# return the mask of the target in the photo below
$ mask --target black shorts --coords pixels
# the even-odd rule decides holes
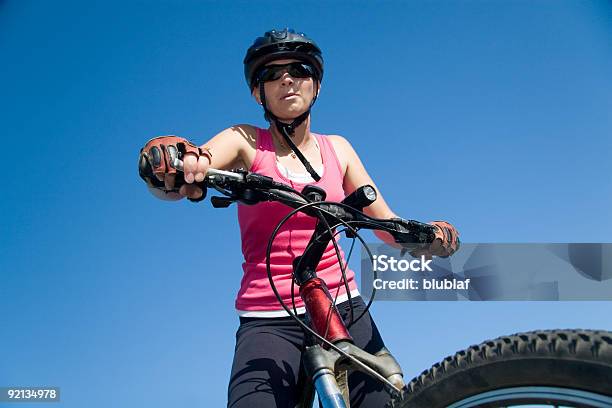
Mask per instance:
[[[228,408],[295,408],[302,388],[297,383],[304,335],[302,329],[291,317],[269,318],[248,318],[240,317],[240,325],[236,334],[236,345],[228,391]],[[361,372],[353,372],[349,376],[351,408],[381,408],[390,398],[380,382]],[[353,338],[355,345],[370,353],[375,353],[385,346],[383,341],[369,313],[367,313],[348,329]],[[365,304],[361,297],[352,298],[355,319],[365,310]],[[349,323],[350,315],[349,303],[346,301],[338,305],[338,309],[345,323]]]

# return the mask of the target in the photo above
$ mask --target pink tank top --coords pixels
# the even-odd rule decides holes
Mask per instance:
[[[269,238],[279,221],[290,212],[291,208],[277,202],[264,202],[254,205],[238,204],[238,214],[244,259],[243,268],[244,273],[236,300],[235,305],[238,312],[277,311],[283,309],[270,286],[266,271],[266,249]],[[298,256],[302,255],[316,224],[315,218],[299,213],[290,218],[280,230],[274,241],[271,252],[271,270],[276,287],[284,302],[291,308],[292,261]],[[338,159],[331,143],[325,136],[313,134],[318,142],[324,168],[322,178],[317,182],[310,183],[326,190],[328,201],[341,201],[345,196],[343,189],[343,175]],[[306,184],[295,182],[283,176],[277,167],[275,151],[271,133],[267,130],[257,128],[257,152],[250,171],[271,177],[275,180],[289,185],[301,192]],[[339,289],[339,296],[346,297],[344,285],[340,285],[341,273],[334,247],[330,241],[317,269],[317,275],[326,282],[333,297]],[[347,266],[346,271],[349,288],[353,296],[357,289],[354,273]],[[294,291],[297,307],[304,307],[296,284]],[[341,251],[343,262],[345,254]]]

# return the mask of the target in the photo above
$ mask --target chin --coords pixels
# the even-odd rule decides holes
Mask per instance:
[[[280,120],[283,120],[290,121],[296,118],[300,115],[306,111],[306,109],[297,109],[293,110],[285,110],[279,114],[277,114],[273,112]]]

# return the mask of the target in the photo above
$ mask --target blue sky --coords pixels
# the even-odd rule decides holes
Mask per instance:
[[[313,112],[313,131],[343,135],[350,140],[394,211],[407,219],[449,219],[459,228],[464,242],[610,242],[612,196],[610,159],[612,124],[612,7],[605,1],[238,2],[152,1],[58,2],[0,0],[0,117],[6,171],[0,204],[0,308],[5,324],[0,340],[3,352],[0,385],[58,385],[65,407],[224,406],[237,320],[232,304],[241,278],[241,257],[235,208],[215,211],[209,204],[169,203],[153,199],[136,174],[138,148],[155,135],[178,134],[200,143],[233,123],[249,123],[264,127],[263,115],[249,95],[242,73],[242,57],[254,38],[270,28],[294,27],[316,39],[324,51],[326,70],[322,93]],[[537,328],[612,328],[609,302],[514,302],[458,303],[379,302],[372,312],[388,345],[410,378],[445,356],[486,338]]]

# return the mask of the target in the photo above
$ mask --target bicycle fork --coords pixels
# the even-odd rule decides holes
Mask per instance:
[[[304,371],[307,378],[311,378],[323,408],[350,408],[348,388],[348,371],[356,369],[366,372],[386,384],[388,391],[393,398],[401,398],[402,389],[404,385],[403,376],[400,366],[387,349],[383,348],[373,355],[355,346],[351,337],[333,302],[326,285],[322,279],[315,277],[311,277],[305,282],[300,282],[300,294],[305,304],[308,323],[319,334],[335,345],[339,350],[327,349],[315,342],[309,335],[306,339],[306,344],[302,359]],[[343,376],[340,386],[337,380],[337,372]],[[312,396],[306,396],[305,407],[312,400]]]
[[[303,354],[303,362],[304,372],[312,381],[319,397],[323,408],[350,408],[348,390],[348,372],[355,370],[363,371],[379,379],[385,384],[392,399],[401,399],[403,395],[404,384],[402,371],[398,363],[385,347],[373,355],[362,350],[349,342],[340,342],[335,345],[345,354],[354,358],[358,363],[356,363],[335,350],[326,350],[318,344],[307,346]],[[346,373],[340,387],[336,378],[337,373]]]
[[[336,378],[333,372],[327,369],[320,369],[313,377],[313,381],[322,406],[324,408],[348,408],[348,406],[345,402],[345,397],[337,383]]]

